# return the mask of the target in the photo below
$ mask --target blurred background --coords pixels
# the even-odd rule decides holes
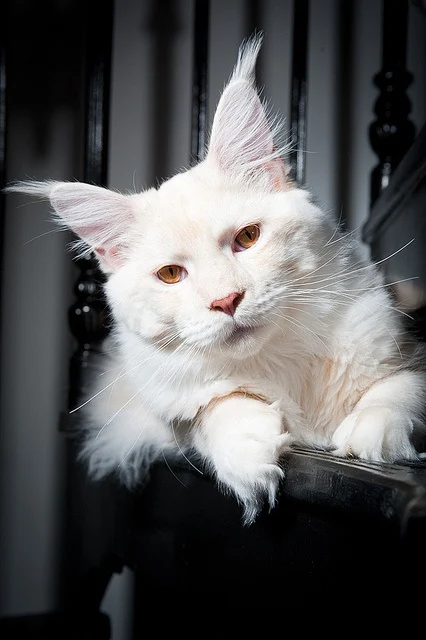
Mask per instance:
[[[69,235],[54,228],[46,204],[9,194],[4,200],[2,227],[0,445],[0,617],[56,610],[61,596],[61,575],[69,505],[67,489],[68,460],[66,439],[59,429],[60,415],[67,411],[69,361],[75,345],[68,325],[68,310],[74,301],[73,288],[79,273],[67,249]],[[116,0],[114,5],[107,175],[108,185],[119,190],[142,189],[175,173],[190,162],[194,8],[193,0]],[[381,52],[382,0],[311,0],[309,10],[307,75],[305,183],[321,204],[358,233],[369,216],[371,173],[378,160],[369,140],[369,126],[375,120],[374,105],[380,92],[372,79],[382,66]],[[7,131],[4,182],[25,179],[84,180],[85,80],[85,51],[97,28],[87,17],[90,0],[13,0],[2,4],[0,19],[7,64]],[[256,29],[264,31],[264,43],[259,61],[258,80],[273,108],[289,120],[291,93],[293,6],[292,0],[211,0],[209,21],[207,118],[210,123],[218,98],[235,62],[239,43]],[[409,117],[418,132],[426,120],[426,20],[416,3],[408,3],[407,68],[414,76],[406,91],[412,107]],[[114,640],[129,640],[133,604],[131,571],[125,570],[112,579],[101,608],[111,616]],[[100,29],[104,28],[103,3],[94,3]]]

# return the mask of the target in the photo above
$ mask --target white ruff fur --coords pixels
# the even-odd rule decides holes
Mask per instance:
[[[419,457],[411,441],[414,429],[421,426],[426,379],[414,344],[407,338],[399,314],[377,268],[361,258],[357,243],[340,232],[333,217],[313,204],[308,193],[291,183],[269,118],[253,84],[254,68],[261,41],[258,37],[242,46],[239,61],[217,107],[206,160],[163,183],[160,188],[128,196],[80,183],[20,183],[8,189],[48,197],[59,219],[81,237],[80,252],[94,251],[108,277],[105,289],[116,327],[98,362],[101,372],[93,381],[91,392],[80,409],[86,429],[83,453],[94,478],[117,472],[128,486],[145,479],[153,460],[191,455],[194,466],[207,465],[221,486],[241,501],[245,523],[252,522],[264,502],[274,506],[282,473],[280,458],[293,443],[330,449],[337,455],[379,461],[413,460]],[[254,224],[261,230],[257,242],[245,249],[234,242],[239,230]],[[179,265],[184,277],[174,285],[162,282],[156,274],[164,265]],[[242,296],[232,315],[211,306],[231,294]]]

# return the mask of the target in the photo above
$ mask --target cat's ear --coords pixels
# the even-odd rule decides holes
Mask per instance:
[[[29,181],[15,183],[7,187],[5,191],[29,194],[49,200],[61,225],[72,230],[82,241],[74,244],[80,256],[95,252],[103,269],[109,273],[122,264],[125,244],[125,237],[133,218],[133,211],[130,197],[107,189],[79,182]]]
[[[262,180],[262,183],[272,190],[289,188],[288,170],[281,157],[287,150],[287,146],[280,147],[276,140],[281,128],[280,124],[270,119],[267,108],[260,98],[255,85],[255,65],[262,42],[262,36],[255,36],[243,44],[240,49],[237,63],[231,78],[223,92],[215,114],[210,137],[207,159],[213,162],[225,174],[238,179]]]

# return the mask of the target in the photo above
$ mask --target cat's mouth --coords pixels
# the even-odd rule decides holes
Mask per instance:
[[[235,325],[232,331],[228,336],[225,341],[226,344],[234,344],[239,341],[244,339],[251,338],[255,337],[257,333],[259,333],[262,327],[260,326],[251,327]]]

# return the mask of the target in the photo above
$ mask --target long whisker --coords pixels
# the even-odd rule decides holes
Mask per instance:
[[[318,316],[311,313],[302,308],[294,307],[286,305],[287,306],[280,306],[279,309],[281,311],[287,310],[301,312],[308,316],[312,318],[317,322],[321,323],[324,326],[328,326],[325,322],[318,317]],[[286,316],[282,316],[283,318],[285,317],[286,319]]]
[[[293,280],[291,284],[301,281],[302,281],[306,278],[310,277],[314,274],[319,271],[332,262],[342,253],[346,251],[346,247],[342,247],[337,251],[338,252],[334,254],[324,263],[323,263],[315,269],[311,271],[307,274],[305,274]]]
[[[35,241],[53,233],[60,233],[62,229],[58,228],[54,228],[49,230],[34,237],[23,243],[23,246],[26,246]]]
[[[172,474],[175,478],[181,485],[187,489],[188,488],[186,484],[183,482],[181,480],[176,474],[170,466],[167,460],[163,449],[162,452],[162,456],[165,463],[167,467]]]
[[[299,328],[299,329],[306,330],[314,336],[325,348],[332,356],[332,353],[330,349],[326,343],[312,330],[301,322],[298,322],[294,319],[290,319],[289,317],[281,315],[277,313],[273,313],[278,317],[283,318],[288,322],[289,322]]]
[[[150,406],[148,407],[150,408],[156,399],[164,389],[167,384],[176,376],[180,374],[181,381],[185,377],[184,375],[191,365],[192,363],[202,350],[202,348],[195,345],[191,345],[186,363],[184,367],[174,372],[164,381],[162,385],[159,389],[157,393],[153,398]],[[185,460],[196,470],[202,475],[204,475],[202,471],[195,466],[192,462],[186,455],[182,449],[177,439],[175,432],[173,423],[170,424],[171,428],[176,445],[179,451]]]
[[[305,337],[300,335],[300,333],[293,327],[301,328],[294,322],[290,321],[290,326],[288,326],[288,330],[289,329],[306,344],[306,346],[310,347],[311,346],[305,338]],[[278,328],[284,333],[284,329],[276,322],[271,319],[273,318],[268,318],[268,323],[272,324]],[[280,318],[281,318],[284,317],[279,314],[273,314]],[[280,353],[278,349],[274,350],[278,353]]]
[[[122,375],[120,375],[85,401],[78,406],[68,412],[71,414],[81,409],[85,406],[90,402],[103,393],[108,389],[116,384],[121,379],[139,368],[153,357],[161,350],[169,345],[178,335],[177,331],[167,342],[154,353],[149,356],[144,360],[140,362],[136,365],[130,369],[126,370]],[[161,341],[157,341],[159,342],[153,344],[157,344]]]
[[[157,370],[155,370],[142,387],[139,387],[133,395],[112,415],[105,423],[99,431],[96,437],[97,439],[104,429],[113,422],[114,419],[137,397],[164,368],[169,364],[166,360]],[[186,343],[184,341],[176,348],[175,352],[179,350]]]
[[[186,455],[181,448],[176,436],[173,423],[171,423],[171,427],[174,439],[176,444],[179,451],[183,457],[193,469],[197,471],[200,475],[204,475],[203,471],[202,471],[195,465],[192,462]]]
[[[347,298],[353,302],[356,302],[360,304],[372,315],[374,315],[374,311],[373,311],[368,307],[364,304],[363,305],[362,300],[358,299],[356,299],[345,293],[341,292],[331,292],[333,293],[344,297]],[[386,325],[384,325],[384,327],[387,332],[390,336],[395,344],[401,358],[402,358],[402,353],[400,349],[399,345],[395,337]]]
[[[322,299],[318,297],[306,295],[302,292],[299,297],[297,293],[293,293],[291,297],[296,298],[295,302],[299,305],[303,305],[306,304],[311,306],[316,303],[321,304]],[[406,317],[411,320],[413,320],[412,316],[395,306],[386,305],[381,303],[378,305],[384,309],[388,309],[396,312]],[[349,307],[352,306],[351,302],[357,299],[352,299],[350,303],[344,300],[337,300],[335,299],[332,303],[341,306]],[[339,296],[338,292],[327,292],[329,293],[333,293]],[[317,290],[312,290],[313,293],[317,293]]]
[[[109,411],[109,408],[111,401],[114,388],[117,383],[121,378],[123,374],[127,369],[128,365],[137,357],[137,354],[134,354],[129,360],[129,361],[124,364],[120,370],[118,375],[114,381],[114,384],[110,387],[110,391],[108,399],[106,406],[106,415]]]
[[[330,246],[348,238],[353,235],[358,234],[362,227],[362,225],[361,225],[356,228],[350,231],[346,231],[342,232],[340,236],[334,240],[332,240],[332,239],[336,233],[336,231],[334,232],[332,237],[330,239],[324,246],[325,247]]]
[[[354,269],[339,271],[338,273],[330,274],[319,280],[315,278],[312,282],[307,282],[306,280],[329,264],[334,260],[344,251],[345,247],[343,247],[324,263],[307,274],[305,274],[294,280],[290,283],[288,283],[289,288],[293,287],[297,282],[301,282],[305,286],[314,286],[324,282],[331,283],[335,281],[343,282],[348,279],[352,278],[357,274],[368,269],[372,269],[375,265],[379,265],[385,262],[407,248],[415,239],[413,237],[410,241],[389,255],[380,260],[375,262],[374,265],[372,263],[365,264],[364,262],[358,267]]]
[[[161,381],[162,385],[157,385],[159,389],[156,395],[151,399],[151,404],[145,409],[149,412],[155,400],[158,396],[164,389],[167,383],[171,380],[179,373],[181,373],[181,369],[170,374],[167,379]],[[143,427],[121,461],[120,465],[124,464],[125,461],[134,449],[141,438],[143,433]],[[174,436],[177,447],[180,452],[186,461],[192,466],[201,474],[203,475],[203,472],[196,467],[187,457],[181,448],[177,440],[174,431],[173,426],[171,423],[172,432]],[[190,349],[189,354],[196,352],[195,355],[198,353],[197,348],[192,344]],[[134,414],[130,420],[131,422],[137,414]],[[179,346],[181,347],[186,341]],[[194,357],[192,357],[191,362],[193,361]],[[142,390],[140,389],[138,393]]]
[[[124,376],[140,367],[142,363],[139,363],[133,367],[129,370],[122,374],[120,377],[116,378],[104,387],[78,406],[68,412],[72,414],[81,409],[112,386],[116,384],[118,380],[124,377]]]
[[[339,219],[338,220],[333,233],[332,235],[325,245],[324,244],[325,247],[332,243],[332,241],[334,237],[341,229],[341,223],[343,212],[343,204],[340,209]]]

